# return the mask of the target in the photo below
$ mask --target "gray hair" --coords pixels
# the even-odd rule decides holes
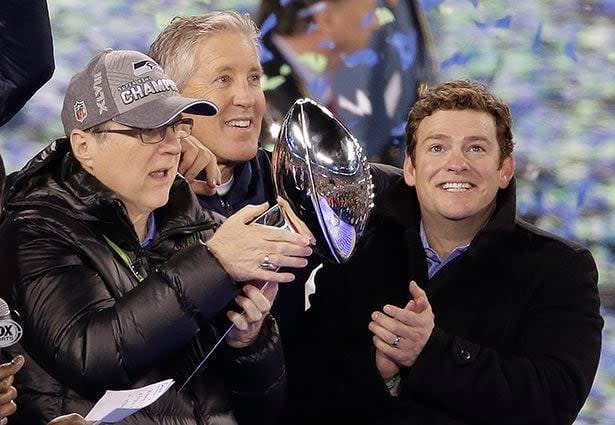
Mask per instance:
[[[243,33],[253,42],[258,57],[260,31],[248,14],[241,14],[233,10],[216,11],[197,16],[176,16],[159,35],[150,47],[149,56],[157,62],[165,71],[170,78],[175,81],[180,91],[184,88],[185,84],[196,70],[197,62],[195,46],[203,39],[221,32],[229,31]]]

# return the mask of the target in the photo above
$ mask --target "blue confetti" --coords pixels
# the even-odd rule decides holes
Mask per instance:
[[[280,0],[280,4],[283,8],[284,7],[288,5],[295,0]]]
[[[272,53],[261,43],[259,43],[259,52],[261,64],[267,63],[267,62],[271,61],[274,57]]]
[[[590,198],[585,202],[584,211],[593,211],[599,214],[611,209],[610,204],[608,199],[600,198]]]
[[[417,54],[417,34],[416,30],[413,30],[408,33],[396,32],[392,35],[388,42],[396,49],[400,62],[400,66],[403,71],[407,71],[414,62],[415,62]]]
[[[394,137],[404,136],[405,133],[406,121],[404,120],[396,126],[391,129],[390,134],[393,138]]]
[[[366,28],[367,28],[376,17],[374,12],[369,12],[371,13],[367,13],[361,20],[361,28],[365,29]]]
[[[614,15],[615,15],[615,0],[602,0],[597,6],[599,10],[601,10],[604,14],[609,16]]]
[[[510,15],[508,15],[495,21],[495,27],[500,28],[509,28],[512,20],[512,16]]]
[[[475,7],[473,8],[477,8],[479,3],[478,0],[470,0],[472,4]]]
[[[422,6],[425,11],[429,11],[434,8],[440,5],[445,0],[422,0]]]
[[[378,57],[374,50],[370,48],[366,48],[349,55],[347,54],[341,54],[341,58],[346,66],[351,68],[360,65],[375,65],[378,61]]]
[[[574,238],[574,223],[576,223],[578,219],[577,209],[563,202],[559,202],[556,207],[552,213],[554,216],[558,216],[562,218],[558,232],[566,239],[570,239]]]
[[[327,49],[334,49],[336,45],[334,41],[330,40],[323,40],[319,42],[320,47]]]
[[[317,24],[313,22],[311,22],[308,24],[308,28],[306,30],[306,34],[309,34],[315,31],[317,27]]]
[[[509,106],[512,112],[513,116],[525,116],[532,113],[532,109],[533,109],[535,105],[532,99],[518,99],[509,103]]]
[[[276,15],[272,13],[265,20],[261,26],[261,37],[263,37],[268,33],[274,28],[276,27],[277,23],[277,19]]]
[[[566,43],[564,50],[565,54],[565,55],[575,62],[579,61],[578,60],[576,53],[576,42],[572,40],[571,40]]]
[[[481,29],[485,29],[492,26],[496,28],[509,28],[512,20],[511,14],[493,21],[480,22],[482,21],[473,20],[475,26]]]
[[[581,182],[580,186],[577,191],[577,208],[581,208],[585,205],[587,198],[588,194],[591,190],[595,182],[589,179],[588,179]]]
[[[441,63],[440,66],[441,69],[446,69],[451,66],[454,65],[461,65],[465,64],[471,59],[471,55],[467,55],[461,52],[457,52],[452,56]]]
[[[484,29],[488,27],[488,24],[486,23],[474,20],[473,21],[476,27],[478,27],[480,29]]]
[[[535,53],[540,53],[542,49],[542,36],[543,26],[541,22],[534,36],[532,44],[532,51]]]
[[[324,73],[323,75],[310,81],[308,85],[309,92],[313,94],[316,99],[322,99],[329,89],[330,88],[330,84],[328,76]]]

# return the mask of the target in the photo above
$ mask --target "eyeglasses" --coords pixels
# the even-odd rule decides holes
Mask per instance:
[[[103,133],[113,133],[126,135],[134,137],[138,135],[141,141],[145,144],[156,144],[162,142],[166,137],[168,133],[168,129],[172,129],[174,135],[180,139],[187,138],[191,134],[193,126],[193,119],[189,118],[183,118],[167,125],[152,129],[135,128],[123,129],[94,129],[89,132],[98,134]]]

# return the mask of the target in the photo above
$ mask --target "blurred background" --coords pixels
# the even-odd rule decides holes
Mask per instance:
[[[598,264],[605,325],[603,351],[598,375],[589,399],[575,424],[615,424],[615,313],[615,212],[615,0],[544,0],[537,2],[498,0],[425,0],[419,1],[381,0],[376,15],[382,26],[369,48],[347,58],[333,81],[341,116],[372,158],[397,162],[403,149],[403,127],[408,108],[414,100],[416,79],[437,82],[457,78],[470,78],[482,81],[512,107],[516,148],[519,213],[530,222],[564,237],[576,240],[590,248]],[[71,0],[52,0],[49,5],[54,37],[56,68],[54,76],[12,121],[0,129],[0,150],[10,172],[16,170],[53,139],[62,136],[60,113],[64,91],[71,76],[85,65],[94,54],[106,47],[146,51],[158,32],[176,15],[196,15],[211,10],[233,8],[253,14],[259,4],[258,0],[145,0],[90,2]]]

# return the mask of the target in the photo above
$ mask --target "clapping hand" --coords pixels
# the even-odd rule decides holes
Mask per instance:
[[[376,348],[376,364],[381,375],[385,380],[396,374],[401,366],[408,367],[412,366],[425,346],[434,328],[434,316],[426,294],[413,280],[408,287],[412,298],[403,309],[392,305],[385,305],[382,312],[378,311],[372,313],[372,321],[369,325],[370,331],[374,334],[373,341]]]

